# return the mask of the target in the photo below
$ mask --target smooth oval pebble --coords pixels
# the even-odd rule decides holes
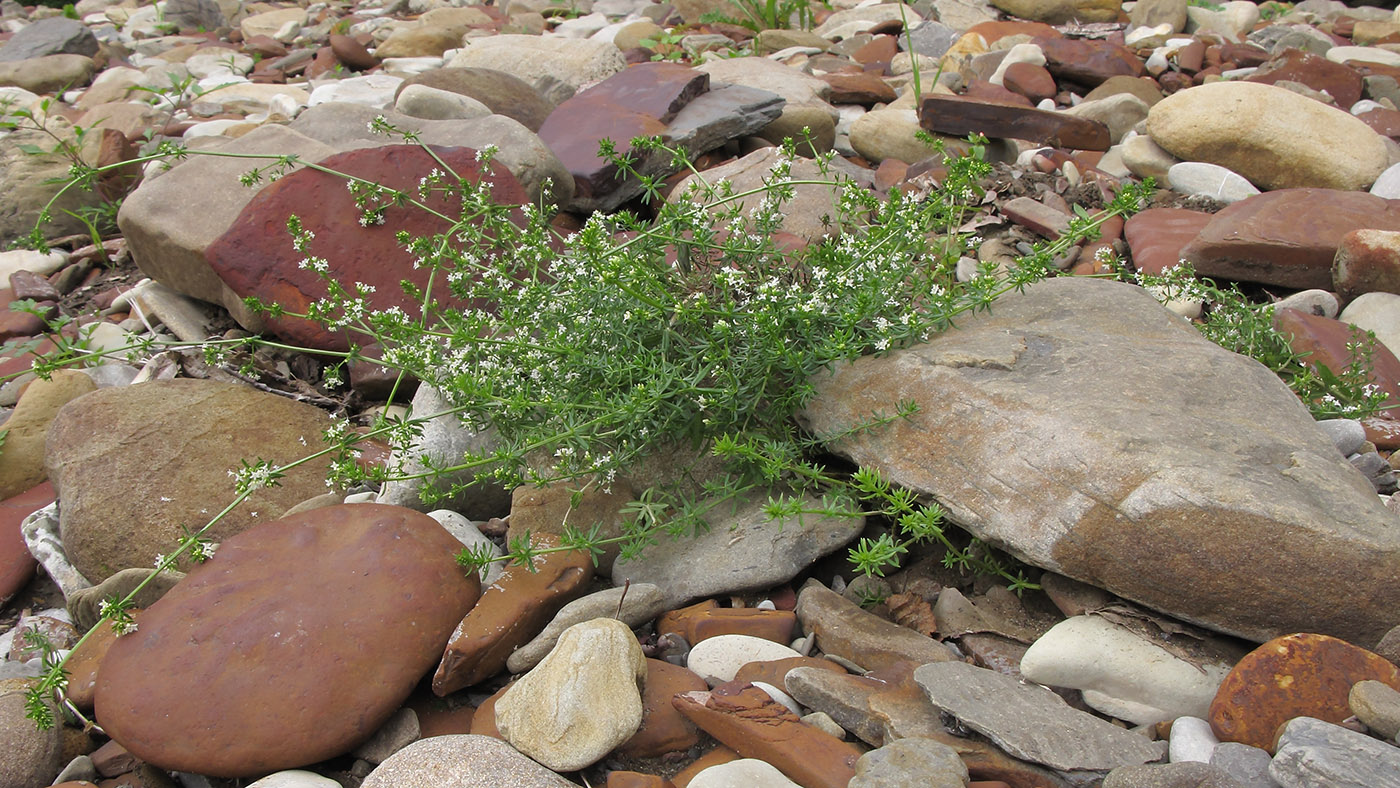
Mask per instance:
[[[405,508],[375,504],[327,506],[262,524],[225,540],[213,559],[195,567],[184,580],[137,618],[138,631],[118,638],[103,661],[96,686],[96,718],[107,733],[135,756],[160,768],[224,777],[250,776],[307,765],[341,754],[369,737],[389,718],[440,657],[450,633],[479,596],[479,581],[465,575],[453,558],[461,544],[430,517]]]
[[[801,788],[798,784],[789,779],[775,767],[764,761],[751,758],[744,758],[709,767],[701,771],[692,778],[688,784],[689,788],[754,788],[758,786],[765,788]]]
[[[740,667],[750,662],[770,661],[800,656],[796,651],[783,645],[764,639],[746,635],[721,635],[704,640],[691,649],[687,665],[691,671],[708,680],[712,678],[724,682],[731,681]]]
[[[302,770],[285,770],[268,775],[250,784],[247,788],[339,788],[339,783],[315,773]]]
[[[578,788],[574,784],[526,757],[502,740],[483,735],[455,734],[423,739],[397,752],[368,775],[361,788]]]
[[[1211,729],[1208,721],[1197,717],[1184,716],[1176,719],[1172,724],[1169,742],[1169,760],[1174,763],[1191,761],[1205,763],[1210,763],[1215,747],[1220,743]]]

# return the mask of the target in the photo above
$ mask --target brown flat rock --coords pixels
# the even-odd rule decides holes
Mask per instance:
[[[416,238],[446,231],[449,224],[414,206],[388,207],[383,224],[360,225],[361,213],[343,178],[303,168],[265,187],[247,204],[229,229],[204,251],[211,268],[239,297],[255,296],[267,304],[278,304],[290,312],[305,314],[313,303],[327,295],[327,284],[317,273],[299,264],[309,255],[330,261],[335,278],[347,289],[358,282],[375,288],[365,299],[376,311],[395,306],[415,314],[420,305],[406,295],[400,282],[406,280],[421,288],[427,286],[430,268],[414,266],[415,256],[400,245],[396,235],[403,231]],[[405,192],[416,198],[420,179],[441,168],[437,160],[418,145],[383,145],[335,154],[319,162],[322,166]],[[505,167],[493,163],[488,173],[477,159],[477,151],[463,147],[433,147],[437,156],[469,183],[489,182],[494,200],[501,205],[524,204],[528,199],[522,186]],[[268,325],[275,334],[302,345],[319,349],[347,350],[348,336],[306,319],[268,316]],[[289,216],[298,215],[304,228],[316,235],[304,253],[296,251],[285,225]],[[423,202],[448,217],[460,212],[460,204],[436,192]],[[438,288],[435,292],[442,304],[459,308],[469,306]]]
[[[520,565],[508,565],[499,579],[484,591],[479,602],[460,622],[447,645],[433,679],[433,691],[440,696],[471,686],[503,671],[510,654],[536,636],[564,605],[581,595],[593,574],[592,562],[588,553],[573,550],[546,553],[537,558],[532,570]],[[533,535],[530,543],[538,550],[558,546],[558,539],[549,535]]]
[[[676,708],[709,734],[742,756],[767,761],[804,788],[845,788],[854,776],[854,765],[863,751],[814,727],[803,724],[798,717],[759,688],[747,683],[731,682],[721,685],[711,692],[690,692],[675,696],[672,701]]]
[[[1041,48],[1047,60],[1046,67],[1058,80],[1067,80],[1092,88],[1115,76],[1141,77],[1146,73],[1144,63],[1132,50],[1101,40],[1037,37],[1030,42]]]
[[[1124,237],[1130,249],[1133,263],[1139,271],[1158,276],[1168,268],[1175,266],[1181,261],[1182,250],[1197,237],[1213,218],[1211,214],[1176,208],[1150,208],[1132,216],[1124,225]]]
[[[867,670],[885,668],[901,661],[911,661],[920,664],[951,660],[954,656],[946,646],[928,637],[875,616],[814,580],[809,580],[800,591],[796,612],[806,632],[815,637],[818,647],[825,653],[841,657]]]
[[[1308,188],[1304,189],[1282,189],[1248,197],[1221,210],[1181,252],[1182,258],[1194,264],[1201,275],[1300,289],[1332,288],[1332,264],[1343,237],[1355,229],[1400,230],[1400,201],[1389,200],[1361,192]]]
[[[310,764],[344,753],[373,734],[402,704],[439,655],[453,625],[476,600],[480,585],[453,560],[461,545],[433,519],[412,510],[376,504],[329,506],[263,524],[223,541],[215,558],[195,567],[182,582],[140,615],[136,632],[117,638],[102,661],[96,689],[96,718],[107,733],[142,760],[165,769],[241,778]]]
[[[762,638],[786,645],[791,641],[797,619],[793,611],[766,610],[750,608],[720,608],[714,600],[706,600],[694,605],[665,613],[657,621],[657,634],[677,633],[692,646],[707,638],[729,634],[741,634]]]
[[[928,131],[959,136],[976,132],[991,137],[1022,139],[1048,146],[1093,150],[1107,150],[1110,145],[1109,130],[1104,124],[1059,113],[1024,107],[978,101],[956,96],[925,96],[920,106],[920,125]]]

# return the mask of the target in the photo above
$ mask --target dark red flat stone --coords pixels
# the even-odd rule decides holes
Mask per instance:
[[[29,490],[0,503],[0,607],[4,604],[26,585],[33,576],[37,563],[29,551],[20,531],[20,523],[32,513],[52,503],[56,499],[52,484],[46,481]]]
[[[1333,372],[1341,372],[1352,363],[1353,355],[1348,346],[1364,339],[1365,334],[1348,323],[1290,308],[1276,310],[1274,317],[1275,326],[1289,338],[1292,351],[1304,356],[1303,363],[1310,366],[1323,365]],[[1400,405],[1400,359],[1382,343],[1376,342],[1371,347],[1371,369],[1370,382],[1378,386],[1389,395],[1383,404],[1390,406]],[[1385,410],[1387,421],[1396,414],[1396,410]]]
[[[679,64],[658,62],[634,65],[565,101],[551,113],[539,130],[539,136],[575,178],[575,199],[599,196],[614,190],[623,183],[616,177],[617,167],[599,156],[599,142],[606,138],[616,142],[619,153],[625,151],[627,142],[636,137],[664,134],[670,120],[695,98],[709,90],[709,75]]]
[[[1095,121],[1032,108],[984,102],[957,96],[926,96],[920,106],[920,125],[929,131],[960,136],[976,132],[992,137],[1022,139],[1049,146],[1094,150],[1107,150],[1110,145],[1109,129],[1104,125]]]
[[[376,288],[367,299],[374,310],[398,307],[415,314],[420,306],[405,294],[400,282],[406,279],[421,288],[427,285],[429,270],[414,267],[414,256],[402,248],[395,235],[401,230],[416,238],[446,231],[448,223],[413,206],[388,208],[384,224],[364,227],[344,179],[309,169],[299,170],[264,188],[245,208],[229,230],[205,251],[211,267],[240,297],[254,296],[296,313],[305,313],[310,305],[327,294],[326,283],[312,271],[298,267],[305,254],[296,251],[286,227],[287,216],[295,214],[315,236],[307,253],[328,260],[334,276],[347,288],[357,281]],[[419,180],[441,165],[417,145],[388,145],[336,154],[319,163],[326,168],[357,176],[416,196]],[[472,184],[486,179],[497,204],[522,205],[529,199],[516,178],[501,165],[493,165],[488,176],[471,147],[438,148],[434,150],[452,170]],[[347,350],[349,337],[308,320],[283,316],[267,320],[274,334],[299,344],[318,349]],[[448,217],[461,210],[436,192],[425,203]],[[474,306],[449,296],[441,285],[434,292],[443,304],[460,308]]]
[[[1365,193],[1325,189],[1283,189],[1252,196],[1222,209],[1180,253],[1202,275],[1301,289],[1332,287],[1332,263],[1343,236],[1355,229],[1400,230],[1400,201],[1388,200]]]
[[[1281,81],[1298,82],[1318,91],[1326,92],[1336,100],[1337,106],[1346,110],[1362,98],[1363,82],[1360,73],[1346,65],[1333,62],[1322,56],[1293,49],[1289,49],[1259,66],[1257,71],[1244,80],[1265,84],[1275,84]]]
[[[1037,37],[1031,41],[1041,48],[1047,60],[1046,67],[1057,79],[1064,79],[1089,87],[1094,87],[1114,76],[1126,76],[1139,77],[1146,73],[1144,63],[1132,50],[1103,41],[1075,39]]]
[[[1158,276],[1166,269],[1179,263],[1182,249],[1196,237],[1212,219],[1212,214],[1175,208],[1151,208],[1134,215],[1125,223],[1123,232],[1130,249],[1134,265],[1139,271]]]

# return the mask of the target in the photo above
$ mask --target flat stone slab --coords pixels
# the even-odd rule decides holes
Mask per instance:
[[[990,137],[1021,139],[1048,146],[1099,151],[1107,151],[1111,145],[1109,128],[1102,123],[1061,113],[1011,105],[972,100],[959,96],[925,96],[920,106],[920,126],[929,131],[957,136],[980,133]]]
[[[1119,767],[1158,761],[1166,755],[1166,742],[1151,742],[1143,736],[1118,727],[1091,714],[1074,709],[1051,690],[999,673],[957,661],[923,665],[914,671],[914,680],[922,687],[934,706],[990,739],[1010,755],[1062,771],[1106,771]]]
[[[1364,477],[1346,462],[1292,391],[1264,366],[1216,346],[1138,287],[1103,281],[1059,277],[997,300],[989,312],[959,319],[958,326],[925,344],[841,366],[813,381],[818,393],[803,415],[815,435],[843,435],[831,448],[885,474],[893,483],[936,498],[959,525],[1022,559],[1197,624],[1261,642],[1291,632],[1314,632],[1372,644],[1393,626],[1400,599],[1400,527]],[[911,418],[851,436],[844,432],[909,399],[923,407]]]

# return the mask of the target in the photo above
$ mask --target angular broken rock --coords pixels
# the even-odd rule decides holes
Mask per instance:
[[[1106,151],[1111,145],[1108,126],[1098,122],[1061,113],[1013,105],[974,100],[952,95],[925,96],[920,106],[920,125],[928,131],[959,136],[978,133],[986,136],[1027,140],[1041,145],[1099,151]]]
[[[903,738],[930,738],[954,748],[967,766],[974,780],[1001,781],[1015,788],[1066,788],[1069,784],[1053,772],[1033,764],[1019,761],[982,739],[955,735],[941,724],[938,711],[914,680],[915,663],[903,662],[891,667],[860,676],[805,667],[795,668],[788,673],[785,689],[804,706],[827,713],[842,726],[872,746],[879,747]]]
[[[900,661],[909,661],[919,664],[952,660],[954,654],[941,643],[919,633],[885,620],[863,609],[813,579],[804,585],[799,595],[796,612],[805,632],[816,638],[817,645],[824,653],[836,655],[868,670],[888,667]]]
[[[709,529],[690,538],[666,539],[646,549],[639,557],[628,561],[618,560],[610,572],[615,585],[643,582],[653,583],[662,589],[668,607],[674,608],[699,597],[744,591],[769,589],[789,580],[819,558],[837,550],[861,532],[864,518],[813,515],[775,520],[765,514],[765,499],[754,497],[740,502],[736,509],[728,506],[715,509],[709,520]]]
[[[1122,729],[1093,715],[1073,708],[1051,690],[992,671],[956,661],[920,666],[913,675],[935,707],[957,718],[961,723],[987,737],[1013,757],[1045,765],[1062,772],[1105,772],[1120,766],[1157,761],[1166,755],[1166,742],[1151,742],[1142,735]]]
[[[854,765],[863,751],[854,745],[840,740],[814,727],[803,724],[798,717],[759,688],[747,683],[733,682],[721,685],[711,692],[689,692],[676,695],[672,700],[673,705],[702,729],[743,756],[767,761],[806,788],[845,787],[854,776]]]
[[[843,438],[832,447],[920,494],[936,496],[959,525],[1020,558],[1202,626],[1260,641],[1288,632],[1312,631],[1372,644],[1391,627],[1400,597],[1400,530],[1365,478],[1345,462],[1293,393],[1264,366],[1212,344],[1136,286],[1064,277],[1036,284],[923,345],[842,366],[816,380],[818,395],[805,410],[806,423],[817,436],[842,432],[907,399],[925,405],[913,418]]]
[[[503,670],[511,653],[535,637],[561,608],[581,594],[593,574],[590,555],[577,550],[544,553],[534,560],[533,569],[518,565],[508,566],[499,580],[484,591],[481,598],[456,628],[447,645],[432,682],[433,691],[440,696],[471,686]],[[558,538],[547,535],[536,535],[531,538],[531,548],[542,550],[559,546]]]

